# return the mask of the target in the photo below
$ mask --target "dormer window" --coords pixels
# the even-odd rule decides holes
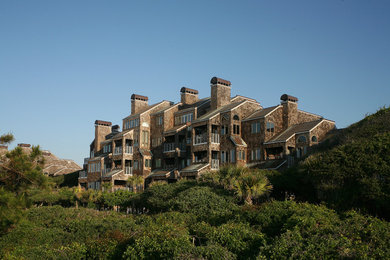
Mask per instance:
[[[267,122],[266,126],[267,132],[275,133],[274,132],[274,123],[272,122]]]

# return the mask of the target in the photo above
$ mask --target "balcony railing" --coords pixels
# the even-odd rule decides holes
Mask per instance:
[[[80,171],[79,174],[79,178],[87,178],[87,173],[84,171]]]
[[[133,146],[125,146],[125,153],[128,154],[133,154]]]
[[[202,144],[207,143],[207,135],[205,134],[199,134],[201,135],[196,135],[194,139],[194,143],[195,145],[198,144]]]
[[[125,174],[127,175],[131,175],[132,177],[133,173],[133,167],[127,166],[125,168]]]
[[[211,169],[219,169],[219,160],[217,159],[212,159],[211,162]]]
[[[175,151],[175,143],[164,143],[164,147],[163,152],[170,152]]]
[[[106,168],[104,169],[103,169],[102,173],[105,174],[109,173],[111,170],[111,168]]]
[[[114,155],[122,154],[122,146],[117,146],[119,147],[115,147],[114,151]]]
[[[211,142],[214,143],[218,143],[219,145],[220,141],[220,137],[219,134],[215,133],[212,133],[211,136]]]

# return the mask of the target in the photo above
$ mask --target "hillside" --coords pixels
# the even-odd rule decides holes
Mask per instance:
[[[374,114],[367,116],[362,120],[346,128],[331,133],[326,141],[322,144],[294,168],[286,170],[283,174],[275,174],[269,177],[275,188],[274,193],[280,196],[284,193],[294,194],[300,200],[315,202],[325,202],[328,206],[340,210],[358,209],[364,212],[390,219],[390,213],[390,164],[390,108],[382,108]]]

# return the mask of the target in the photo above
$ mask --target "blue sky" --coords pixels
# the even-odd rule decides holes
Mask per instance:
[[[201,98],[210,95],[209,81],[214,75],[232,81],[232,95],[239,94],[255,98],[265,107],[278,104],[282,94],[286,93],[299,97],[299,108],[336,121],[338,127],[343,128],[390,103],[390,0],[300,1],[182,1],[69,1],[25,1],[1,0],[0,5],[0,133],[12,132],[16,138],[13,146],[20,142],[38,144],[63,158],[73,159],[80,164],[89,151],[89,145],[94,136],[94,121],[98,119],[111,121],[118,125],[130,112],[130,95],[134,93],[148,96],[151,104],[163,99],[178,102],[180,87],[185,86],[199,90]]]

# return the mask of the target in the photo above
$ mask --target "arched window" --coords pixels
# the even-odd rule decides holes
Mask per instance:
[[[297,142],[300,143],[305,143],[306,141],[306,137],[304,136],[299,136]]]
[[[239,120],[239,116],[238,115],[234,115],[233,118],[233,120],[237,120],[238,121]]]
[[[318,142],[318,140],[316,136],[312,136],[311,141],[314,142]]]
[[[267,132],[272,132],[273,134],[274,130],[274,123],[272,122],[267,122],[266,126],[267,124]]]

